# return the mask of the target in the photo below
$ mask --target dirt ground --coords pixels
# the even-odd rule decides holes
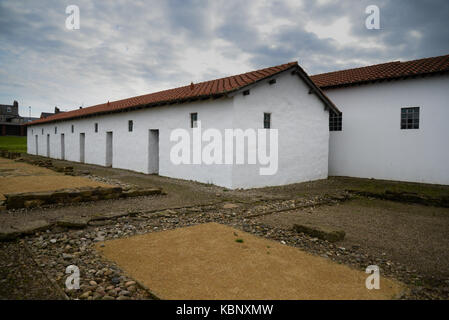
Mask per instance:
[[[126,272],[149,287],[155,295],[163,299],[348,299],[390,299],[400,294],[404,287],[400,283],[383,278],[380,290],[368,290],[365,286],[366,274],[323,258],[310,255],[300,250],[216,223],[209,223],[195,226],[105,242],[103,248],[99,243],[96,248],[102,251],[107,259],[113,260]]]
[[[277,213],[257,218],[263,224],[290,229],[295,224],[308,223],[313,225],[340,229],[346,231],[346,236],[344,240],[338,243],[339,246],[349,248],[353,246],[362,246],[372,254],[377,255],[383,255],[390,260],[399,261],[429,275],[439,275],[449,278],[449,209],[413,204],[406,204],[389,201],[363,198],[353,200],[331,206],[323,206],[315,208]]]
[[[449,186],[441,186],[339,177],[332,177],[328,179],[285,186],[246,190],[229,190],[216,186],[98,166],[57,160],[51,160],[56,167],[73,166],[75,173],[83,171],[107,183],[118,182],[144,188],[156,187],[162,189],[167,195],[148,196],[115,200],[105,200],[65,205],[55,205],[39,208],[2,211],[0,215],[0,226],[13,226],[25,221],[45,220],[53,221],[66,216],[80,216],[87,217],[113,213],[133,213],[128,216],[87,227],[82,234],[69,241],[85,242],[86,234],[92,239],[105,236],[96,234],[105,232],[107,240],[155,231],[180,228],[212,221],[229,225],[278,242],[282,241],[318,256],[326,256],[331,260],[363,270],[370,264],[379,264],[388,275],[413,286],[413,292],[406,298],[431,299],[447,298],[449,293],[448,222],[449,209],[445,208],[373,199],[346,192],[350,190],[386,193],[392,191],[440,199],[449,196]],[[343,229],[346,233],[346,239],[334,245],[313,239],[309,236],[290,231],[291,225],[305,219],[318,225],[326,225]],[[56,229],[44,234],[43,241],[36,235],[37,252],[47,259],[51,252],[41,248],[50,240],[45,237],[63,238],[70,233]],[[79,251],[86,266],[84,273],[92,269],[80,247],[74,245],[71,250]],[[20,269],[20,246],[10,252],[19,257],[12,262]],[[60,259],[68,243],[62,246],[53,259]],[[323,205],[322,201],[334,197],[338,200],[330,202],[335,205]],[[0,179],[9,173],[6,167],[0,174]],[[33,167],[36,171],[36,180],[40,179],[37,172],[44,168]],[[294,209],[299,205],[307,205],[308,209]],[[96,276],[90,280],[109,282]],[[13,272],[7,277],[13,283]],[[354,200],[344,201],[348,195]],[[102,260],[95,260],[102,268]],[[434,279],[430,279],[434,275],[440,275]]]
[[[69,176],[44,168],[11,160],[0,158],[0,194],[33,192],[52,191],[67,189],[75,189],[83,187],[113,187],[110,185],[95,181],[82,177]]]

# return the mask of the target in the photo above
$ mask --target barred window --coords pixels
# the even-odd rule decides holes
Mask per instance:
[[[271,113],[264,113],[264,128],[266,129],[270,129],[271,127]]]
[[[407,108],[401,108],[401,129],[419,129],[419,107],[409,107]]]
[[[338,114],[337,114],[332,111],[330,111],[329,114],[329,130],[332,131],[342,131],[342,113]]]
[[[191,128],[195,128],[197,127],[198,115],[197,113],[192,113],[190,114],[191,120]]]
[[[129,120],[128,123],[128,131],[131,132],[133,131],[133,120]]]

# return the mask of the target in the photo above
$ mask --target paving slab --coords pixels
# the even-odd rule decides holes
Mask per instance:
[[[160,299],[391,299],[396,297],[406,289],[404,284],[382,277],[380,283],[380,290],[368,290],[365,286],[367,274],[324,258],[311,255],[299,249],[263,238],[217,223],[208,223],[185,228],[153,233],[98,243],[96,247],[106,258],[117,263],[125,272],[148,288]]]
[[[31,221],[23,221],[19,224],[4,226],[0,226],[0,241],[7,240],[12,240],[24,235],[32,234],[35,232],[44,230],[48,229],[51,225],[51,223],[45,220],[35,220]]]
[[[113,186],[103,183],[94,181],[83,177],[79,177],[62,175],[49,175],[47,176],[27,176],[5,177],[0,177],[0,193],[6,194],[15,193],[41,192],[48,191],[53,191],[67,189],[73,189],[87,187],[97,187],[112,188]]]

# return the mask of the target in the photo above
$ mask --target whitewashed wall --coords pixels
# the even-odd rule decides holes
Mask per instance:
[[[334,175],[441,184],[449,184],[449,127],[447,122],[449,118],[449,75],[439,76],[379,83],[360,86],[329,90],[325,92],[343,113],[343,130],[339,132],[331,132],[330,137],[329,175]],[[412,129],[406,130],[400,130],[400,117],[401,107],[420,107],[420,127],[417,131]]]
[[[281,185],[327,178],[328,174],[328,146],[329,138],[328,121],[329,113],[325,110],[323,102],[314,94],[309,94],[309,88],[296,74],[292,76],[290,72],[286,72],[276,78],[276,84],[270,85],[266,81],[251,90],[248,96],[239,95],[235,97],[234,120],[235,127],[244,129],[251,128],[263,128],[264,112],[271,113],[272,129],[278,129],[279,135],[279,166],[277,174],[273,176],[259,176],[259,165],[237,165],[233,167],[233,188],[244,188]]]
[[[113,167],[148,173],[149,130],[159,129],[159,175],[203,182],[231,188],[246,188],[278,185],[327,178],[329,134],[328,129],[328,112],[324,110],[324,104],[313,94],[308,94],[309,89],[298,76],[285,72],[277,78],[277,83],[273,85],[263,82],[252,88],[250,96],[245,96],[241,93],[233,97],[179,105],[166,106],[70,121],[32,126],[28,129],[28,153],[35,154],[35,136],[38,135],[39,155],[46,156],[46,136],[50,133],[50,157],[61,159],[61,133],[65,134],[65,160],[80,162],[80,133],[85,133],[85,163],[95,164],[104,166],[106,162],[106,133],[113,131]],[[169,141],[171,130],[179,128],[190,130],[190,116],[191,112],[197,112],[203,131],[209,128],[219,129],[224,137],[224,129],[235,128],[263,128],[263,112],[272,112],[272,127],[279,129],[279,166],[277,174],[273,176],[259,176],[260,165],[192,165],[174,165],[170,160],[170,151],[174,143]],[[134,126],[133,132],[128,132],[128,120],[133,120]],[[99,125],[98,133],[94,133],[94,125],[97,121]],[[58,134],[53,133],[56,125]],[[70,132],[73,123],[74,133]]]
[[[104,166],[106,162],[106,132],[113,131],[113,167],[148,173],[148,155],[149,129],[159,129],[159,175],[214,184],[231,188],[231,165],[174,165],[170,160],[170,150],[174,143],[170,141],[170,133],[173,129],[180,128],[190,130],[190,113],[197,112],[204,128],[212,127],[222,130],[226,128],[232,128],[232,112],[233,104],[232,99],[218,99],[212,103],[208,101],[161,107],[76,120],[32,126],[28,128],[28,153],[35,154],[35,135],[38,135],[39,155],[46,156],[46,135],[50,132],[51,152],[50,157],[61,159],[61,133],[65,133],[65,160],[80,162],[80,133],[85,133],[85,163],[95,164]],[[134,125],[133,132],[128,132],[128,120],[133,120]],[[94,125],[97,121],[99,125],[98,133],[94,133]],[[73,124],[75,133],[71,133],[71,124]],[[57,125],[57,135],[53,132]],[[44,127],[44,134],[40,131]]]

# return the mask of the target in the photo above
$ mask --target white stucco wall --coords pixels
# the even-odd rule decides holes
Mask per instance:
[[[330,89],[325,92],[343,113],[343,130],[339,132],[331,132],[330,137],[329,175],[334,175],[441,184],[449,184],[449,127],[446,122],[449,117],[449,75],[438,76],[379,83],[338,89]],[[420,127],[417,131],[412,129],[406,130],[400,130],[400,113],[402,107],[420,107]]]
[[[328,129],[328,112],[324,108],[324,104],[313,94],[308,93],[309,89],[298,76],[285,72],[277,77],[277,83],[270,86],[266,80],[251,89],[251,94],[245,97],[241,92],[233,97],[160,107],[75,120],[31,126],[28,130],[28,153],[35,154],[35,136],[38,136],[39,155],[46,156],[46,136],[50,133],[50,157],[61,159],[61,134],[65,135],[65,160],[80,162],[80,133],[85,133],[85,163],[106,166],[106,140],[107,132],[113,132],[113,156],[112,167],[132,170],[137,172],[150,173],[155,171],[154,166],[149,167],[149,148],[149,130],[159,130],[159,175],[208,183],[231,188],[246,188],[278,185],[327,178],[329,134]],[[263,128],[263,112],[272,112],[272,128],[279,128],[279,162],[277,174],[270,176],[260,176],[259,171],[260,165],[204,164],[175,165],[170,160],[170,150],[176,142],[170,142],[170,133],[175,129],[182,128],[192,132],[190,125],[190,113],[197,112],[203,132],[209,128],[216,128],[224,135],[224,129],[238,128],[243,129],[252,128],[256,129]],[[133,132],[128,132],[128,120],[133,120]],[[94,132],[94,123],[98,123],[98,133]],[[70,132],[73,123],[74,133]],[[57,126],[57,134],[53,133]]]
[[[149,130],[159,129],[159,175],[214,184],[231,188],[231,165],[174,165],[170,160],[170,149],[175,143],[170,141],[170,133],[173,129],[182,128],[191,131],[190,124],[190,113],[197,112],[204,128],[212,127],[222,130],[226,128],[232,128],[232,113],[233,103],[232,99],[219,99],[214,101],[194,102],[187,104],[167,106],[69,121],[31,126],[28,130],[28,153],[36,155],[35,144],[35,136],[38,135],[39,155],[46,156],[46,135],[50,133],[50,157],[61,159],[61,133],[65,134],[65,160],[80,162],[80,133],[85,133],[85,163],[95,164],[104,166],[106,162],[106,132],[113,132],[113,167],[148,173]],[[133,131],[128,133],[128,120],[133,120]],[[99,125],[97,134],[93,131],[96,121]],[[74,127],[74,133],[70,133],[72,123]],[[55,125],[57,129],[57,134],[53,133]]]
[[[263,128],[263,113],[271,113],[271,128],[278,129],[278,139],[279,167],[276,175],[259,175],[259,165],[237,165],[233,167],[233,188],[244,188],[281,185],[327,178],[328,174],[328,145],[329,137],[328,122],[329,112],[325,110],[323,102],[314,94],[309,94],[309,87],[296,75],[292,75],[289,71],[276,78],[276,84],[270,85],[266,82],[250,90],[250,95],[245,96],[241,94],[235,97],[234,120],[234,126],[241,129],[254,128]]]

